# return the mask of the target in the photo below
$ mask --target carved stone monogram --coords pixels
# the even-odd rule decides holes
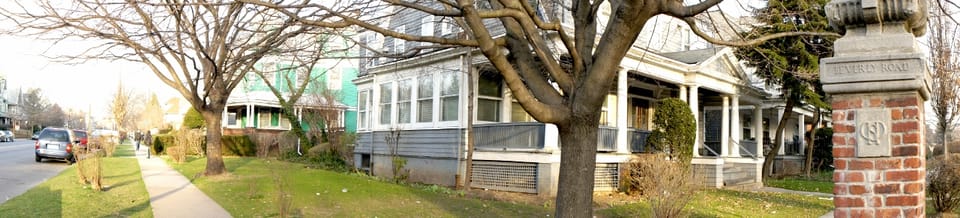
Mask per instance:
[[[856,111],[856,122],[855,131],[857,145],[856,148],[857,157],[882,157],[891,156],[890,135],[891,126],[890,109],[864,109]]]

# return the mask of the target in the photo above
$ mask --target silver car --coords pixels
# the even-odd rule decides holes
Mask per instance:
[[[35,157],[36,162],[40,162],[44,159],[57,159],[66,161],[69,164],[75,161],[72,151],[75,145],[80,143],[79,139],[74,135],[73,131],[62,128],[48,128],[43,129],[36,140],[35,149]]]
[[[6,136],[8,142],[12,142],[15,141],[15,135],[12,131],[6,130],[2,132],[4,132],[4,136]]]

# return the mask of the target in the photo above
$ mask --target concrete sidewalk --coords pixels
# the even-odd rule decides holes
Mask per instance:
[[[158,218],[175,217],[208,217],[213,218],[228,217],[232,217],[229,213],[213,200],[197,188],[185,177],[167,165],[162,159],[155,157],[147,159],[146,147],[141,146],[141,150],[136,152],[145,186],[150,196],[150,203],[153,210],[153,215]]]

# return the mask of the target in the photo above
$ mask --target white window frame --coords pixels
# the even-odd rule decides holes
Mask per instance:
[[[371,94],[371,90],[366,89],[358,91],[358,130],[366,130],[370,129],[370,125],[369,120],[370,122],[371,112],[370,107],[372,106],[370,101],[372,98]]]
[[[480,94],[479,90],[480,88],[479,81],[484,78],[477,76],[476,95],[476,104],[475,110],[480,110],[480,100],[490,100],[498,102],[495,107],[498,113],[497,113],[494,121],[486,120],[479,120],[479,111],[476,111],[474,117],[475,121],[482,123],[492,123],[503,122],[503,112],[504,114],[503,105],[504,99],[503,86],[502,81],[494,81],[500,84],[498,91],[498,96],[489,96]]]
[[[436,111],[434,106],[437,102],[436,98],[437,96],[435,92],[437,90],[436,75],[433,73],[429,73],[425,74],[417,75],[416,90],[416,110],[415,108],[416,114],[415,123],[432,123],[437,120],[435,117]],[[426,118],[426,121],[422,121],[419,109],[422,101],[429,101],[430,106],[432,113],[428,114]],[[429,81],[431,89],[428,96],[420,96],[422,78],[426,78],[428,82]]]
[[[406,78],[398,81],[397,87],[395,88],[397,93],[396,105],[397,115],[396,114],[398,124],[408,124],[413,123],[414,119],[414,111],[413,104],[415,96],[415,87],[416,85],[413,78]],[[401,111],[401,105],[406,103],[408,107],[406,112],[407,114],[407,120],[401,120],[402,114],[405,111]],[[401,87],[408,84],[409,88],[408,92],[409,96],[404,97],[401,92],[403,91]]]
[[[462,97],[463,85],[461,72],[452,70],[447,71],[440,72],[440,81],[437,91],[438,92],[437,99],[438,110],[437,111],[438,117],[437,121],[440,123],[457,123],[462,116],[459,112],[462,106],[463,99]],[[444,98],[452,97],[457,96],[457,111],[455,119],[448,120],[444,119],[443,114],[443,107]],[[443,95],[443,84],[444,86],[443,75],[448,74],[454,75],[456,79],[455,84],[457,85],[457,89],[456,94],[451,94]]]
[[[394,81],[387,82],[381,83],[377,85],[377,93],[379,94],[377,97],[377,122],[376,122],[378,126],[390,126],[394,124],[395,106],[394,108],[396,98],[395,94],[396,92],[395,90],[396,82]],[[384,106],[389,106],[386,113],[386,123],[384,123]],[[388,93],[384,93],[383,89],[386,84],[390,89]],[[383,102],[384,100],[383,94],[389,96],[388,102]]]
[[[422,18],[421,19],[421,35],[426,36],[434,36],[435,34],[435,16],[431,15],[428,15]]]

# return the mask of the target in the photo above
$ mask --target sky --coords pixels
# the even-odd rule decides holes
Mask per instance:
[[[75,54],[85,49],[82,43],[60,43],[54,46],[51,41],[39,40],[25,37],[7,36],[0,36],[0,60],[6,60],[0,66],[0,74],[7,78],[8,92],[21,87],[25,93],[28,88],[40,88],[47,99],[52,103],[58,104],[65,109],[70,108],[83,111],[91,110],[92,114],[96,117],[107,114],[108,106],[113,94],[117,91],[119,82],[123,81],[124,87],[147,96],[151,93],[156,93],[162,102],[171,97],[180,96],[177,92],[162,82],[141,63],[127,62],[114,62],[95,60],[75,65],[53,62],[46,56],[54,56],[64,54]]]

